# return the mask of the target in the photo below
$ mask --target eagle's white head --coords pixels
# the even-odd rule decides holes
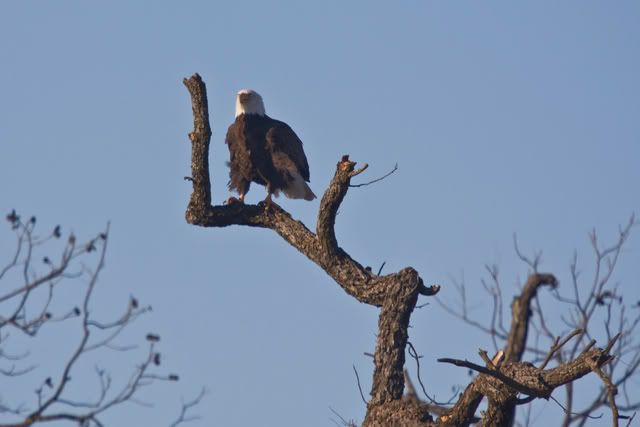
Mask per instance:
[[[236,105],[235,116],[237,117],[242,114],[255,114],[263,116],[266,114],[264,104],[262,98],[258,93],[253,90],[249,89],[241,89],[237,94],[236,101]]]

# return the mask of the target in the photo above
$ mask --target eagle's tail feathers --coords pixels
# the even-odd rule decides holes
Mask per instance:
[[[313,192],[299,173],[294,173],[294,179],[289,183],[288,187],[284,188],[283,190],[285,194],[288,198],[297,199],[302,199],[310,201],[316,198],[315,194]]]

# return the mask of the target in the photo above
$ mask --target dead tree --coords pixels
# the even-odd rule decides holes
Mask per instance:
[[[527,265],[531,273],[519,294],[514,297],[511,307],[511,325],[506,329],[503,319],[508,318],[504,308],[502,287],[497,265],[486,265],[489,280],[482,280],[483,287],[492,300],[493,305],[489,321],[483,322],[471,317],[468,307],[464,283],[455,284],[459,292],[460,307],[455,309],[438,298],[438,303],[449,313],[490,336],[495,350],[505,347],[512,350],[505,355],[505,360],[520,361],[526,356],[543,367],[554,361],[559,365],[577,358],[586,346],[593,346],[596,330],[600,327],[608,342],[617,339],[614,349],[616,357],[600,369],[593,370],[602,380],[601,388],[595,388],[586,402],[577,402],[572,381],[564,385],[564,397],[559,399],[565,415],[559,425],[566,426],[574,425],[583,426],[590,419],[598,418],[597,411],[606,406],[610,406],[614,419],[628,419],[621,412],[632,414],[640,408],[640,398],[627,390],[628,381],[640,371],[640,342],[637,331],[640,320],[639,302],[626,304],[617,286],[611,279],[624,244],[627,240],[636,221],[633,214],[626,225],[619,228],[617,239],[610,245],[602,246],[594,229],[589,236],[595,263],[592,276],[587,278],[578,268],[578,256],[576,251],[570,266],[571,288],[561,293],[557,282],[550,277],[542,281],[554,299],[565,307],[565,314],[558,319],[554,319],[544,314],[544,308],[537,293],[543,287],[534,285],[541,258],[541,251],[530,257],[523,255],[514,236],[514,248],[519,259]],[[515,420],[515,403],[506,411],[505,426],[513,425]],[[551,324],[554,320],[569,331],[564,338],[556,335]],[[617,404],[615,398],[619,388],[622,392]],[[534,338],[527,341],[530,329]]]
[[[492,358],[482,351],[483,366],[465,360],[445,359],[439,360],[476,370],[480,374],[469,384],[453,406],[442,411],[437,419],[432,416],[428,405],[411,395],[404,396],[405,385],[404,368],[410,318],[420,295],[427,297],[438,293],[440,285],[426,286],[416,270],[410,267],[385,275],[377,275],[360,264],[338,245],[334,229],[337,211],[349,188],[351,179],[365,170],[368,165],[358,168],[346,155],[337,163],[336,172],[321,200],[315,233],[274,203],[267,209],[264,204],[252,205],[238,204],[211,206],[211,186],[208,161],[211,130],[209,122],[206,86],[198,74],[183,80],[191,96],[195,129],[188,135],[192,145],[191,176],[186,178],[192,182],[193,190],[185,213],[187,223],[204,227],[221,227],[236,225],[271,229],[325,271],[348,294],[363,303],[380,308],[372,387],[363,426],[465,426],[477,420],[475,413],[481,401],[487,397],[490,406],[482,418],[484,426],[503,426],[510,407],[537,399],[547,399],[555,389],[593,372],[607,379],[602,369],[613,360],[611,351],[619,336],[612,337],[603,349],[589,343],[575,357],[549,369],[543,364],[536,366],[519,360],[525,347],[531,302],[542,286],[556,286],[557,282],[553,275],[533,273],[525,286],[526,290],[514,305],[515,314],[504,351]]]
[[[86,375],[78,372],[80,362],[99,351],[128,351],[135,347],[116,345],[116,339],[137,318],[150,310],[150,306],[142,306],[134,296],[125,303],[122,311],[115,319],[104,321],[93,317],[94,294],[104,263],[109,235],[109,229],[84,242],[80,242],[72,232],[64,239],[60,225],[41,237],[35,232],[36,217],[24,221],[14,210],[5,217],[17,238],[15,251],[6,265],[0,265],[0,374],[4,385],[10,385],[11,381],[38,381],[34,385],[35,393],[31,396],[21,396],[16,393],[3,393],[0,400],[1,427],[24,427],[56,421],[70,421],[83,427],[102,426],[101,418],[107,412],[112,412],[125,402],[136,402],[136,394],[144,387],[159,381],[178,381],[176,374],[162,374],[155,372],[161,363],[161,355],[157,349],[159,336],[152,333],[146,335],[146,353],[134,368],[123,386],[115,387],[110,372],[96,366],[95,375],[99,386],[92,397],[82,401],[70,397],[69,389],[74,377]],[[61,323],[68,324],[75,323],[80,325],[80,332],[75,340],[65,336],[57,339],[58,345],[49,351],[53,353],[60,351],[71,354],[57,372],[44,371],[37,366],[39,361],[27,352],[16,352],[12,346],[14,335],[21,335],[30,342],[49,332],[47,326]],[[76,301],[56,297],[64,286],[71,281],[82,290],[77,295]],[[182,411],[173,426],[189,419],[187,411],[201,399],[202,393],[193,401],[184,403]],[[66,241],[58,255],[54,256],[49,252],[57,240]],[[41,379],[35,379],[33,374],[41,374]]]

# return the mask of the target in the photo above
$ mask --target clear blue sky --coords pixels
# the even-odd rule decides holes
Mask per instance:
[[[152,410],[128,405],[104,417],[107,425],[166,425],[178,413],[180,397],[190,398],[204,385],[211,392],[195,412],[203,417],[191,426],[330,426],[331,407],[346,418],[362,421],[365,410],[356,386],[351,364],[358,368],[365,392],[369,390],[373,363],[362,353],[374,351],[378,311],[349,298],[326,274],[270,231],[241,228],[201,229],[185,224],[184,212],[192,186],[181,178],[190,173],[191,102],[181,80],[197,71],[207,83],[213,132],[211,151],[214,202],[227,199],[224,135],[233,118],[235,92],[248,86],[263,94],[268,114],[291,124],[305,144],[314,192],[322,194],[342,153],[371,166],[362,181],[381,175],[399,163],[399,171],[381,183],[349,192],[336,223],[339,242],[356,260],[375,269],[385,260],[387,273],[411,264],[427,282],[443,284],[442,299],[456,301],[451,279],[464,276],[477,317],[487,319],[489,300],[479,287],[485,262],[499,264],[508,301],[527,271],[512,252],[512,233],[517,232],[524,251],[544,250],[542,270],[553,272],[568,286],[568,264],[576,248],[588,275],[592,266],[587,233],[594,226],[606,241],[614,238],[618,225],[640,210],[640,5],[636,1],[438,2],[146,2],[3,2],[0,7],[0,211],[37,215],[44,231],[58,223],[87,239],[111,222],[111,243],[95,309],[115,315],[131,293],[155,308],[122,342],[131,343],[151,329],[161,334],[165,369],[180,373],[182,382],[146,389],[142,397],[157,404]],[[437,364],[436,357],[476,358],[478,347],[492,349],[490,339],[450,317],[433,301],[413,315],[410,338],[422,355],[423,378],[431,394],[448,399],[453,385],[467,383],[466,370]],[[631,298],[639,299],[640,241],[636,227],[614,278]],[[319,203],[279,199],[282,206],[313,229]],[[29,396],[44,373],[15,388],[0,387],[1,396]],[[537,405],[538,420],[552,423],[561,413],[553,402]],[[127,358],[97,355],[99,365],[128,372]],[[79,372],[78,394],[89,395],[97,384]],[[254,185],[247,199],[253,203],[264,198],[264,189]],[[5,227],[0,253],[5,256],[13,241]],[[63,354],[68,335],[54,337]],[[548,313],[558,319],[564,309],[556,304]]]

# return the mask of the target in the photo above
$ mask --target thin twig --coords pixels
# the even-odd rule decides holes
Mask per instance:
[[[520,251],[517,240],[517,234],[514,232],[513,237],[514,247],[517,257],[525,263],[532,269],[533,273],[537,273],[537,269],[540,263],[542,255],[542,251],[534,252],[533,260],[526,256]]]
[[[635,417],[636,413],[637,412],[634,412],[629,419],[626,425],[626,427],[632,426],[631,425],[631,423]]]
[[[352,365],[357,381],[357,383],[361,398],[362,398],[363,403],[367,404],[367,402],[365,398],[361,387],[359,375],[355,366],[356,365]]]
[[[396,163],[393,169],[389,172],[383,176],[368,182],[360,184],[350,184],[349,187],[354,188],[366,186],[373,184],[382,180],[386,178],[397,171],[398,169],[398,164]]]
[[[381,265],[378,271],[377,275],[379,276],[381,273],[386,263],[386,261],[384,261]]]
[[[602,418],[603,414],[597,415],[599,416],[595,416],[588,414],[581,414],[573,412],[571,412],[566,408],[555,398],[552,395],[548,397],[552,400],[562,409],[565,414],[574,415],[580,415],[584,417],[584,418],[593,419],[598,419]]]
[[[412,343],[408,340],[407,344],[409,347],[408,351],[410,356],[415,360],[416,364],[416,373],[419,383],[424,394],[428,400],[435,404],[442,404],[437,402],[428,394],[424,385],[421,379],[419,357],[415,348]]]
[[[576,329],[561,341],[560,342],[560,337],[557,337],[554,343],[549,352],[541,364],[539,369],[544,369],[551,359],[555,352],[562,348],[567,342],[571,340],[574,336],[583,334],[585,332],[584,329]]]
[[[353,425],[354,424],[348,421],[343,417],[335,410],[331,407],[328,408],[333,412],[333,414],[337,416],[345,427]],[[335,424],[339,426],[341,424],[339,424],[333,420]]]
[[[186,415],[189,409],[199,404],[204,397],[207,393],[206,388],[202,388],[198,395],[192,400],[187,402],[182,403],[181,411],[179,417],[172,423],[170,427],[174,427],[178,426],[181,422],[187,422],[196,420],[200,418],[199,416],[188,416]]]

